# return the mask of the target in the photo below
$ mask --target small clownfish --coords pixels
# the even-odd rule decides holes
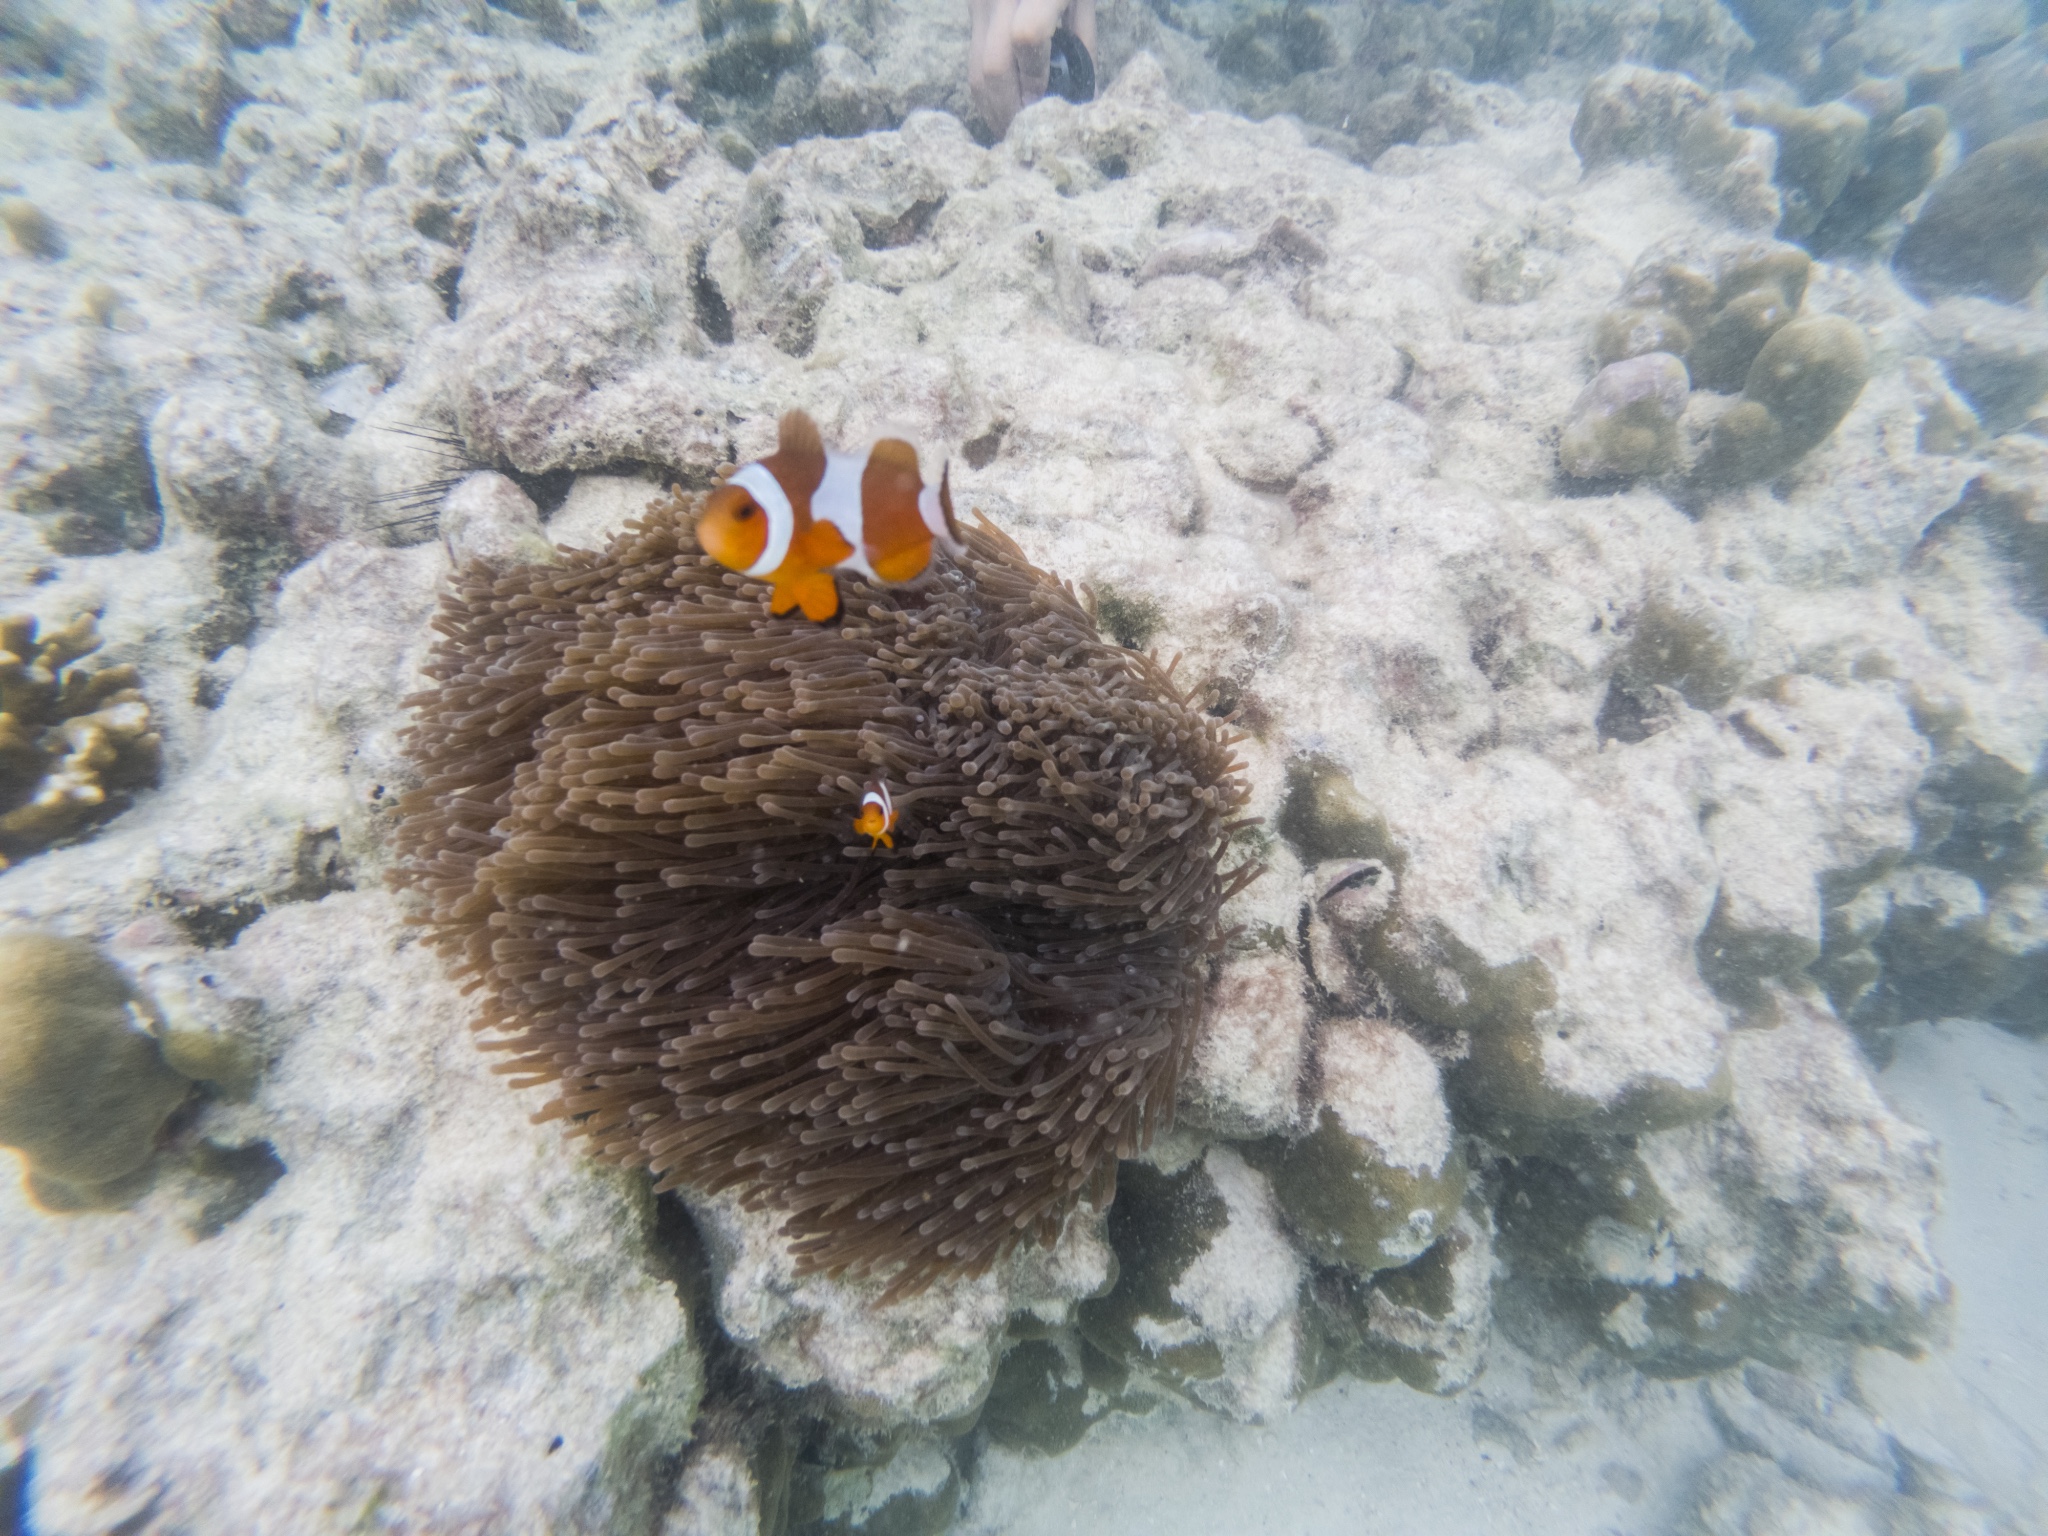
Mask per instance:
[[[870,836],[872,849],[878,845],[894,849],[891,833],[899,818],[886,783],[871,780],[866,786],[854,824],[855,834]]]
[[[805,618],[818,623],[840,611],[834,571],[845,569],[888,584],[911,580],[927,569],[935,539],[957,554],[964,548],[951,503],[948,466],[936,488],[923,485],[914,446],[898,438],[881,439],[862,455],[826,450],[813,419],[799,410],[780,419],[776,452],[736,470],[707,497],[696,528],[701,549],[727,568],[772,582],[770,612],[779,616],[799,607]]]

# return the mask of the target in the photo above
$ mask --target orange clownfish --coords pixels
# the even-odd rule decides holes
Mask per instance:
[[[894,847],[892,831],[897,822],[898,815],[886,783],[871,781],[865,788],[859,812],[854,821],[856,835],[868,835],[871,839],[870,850],[877,846]]]
[[[957,553],[964,548],[952,508],[947,471],[936,488],[923,485],[915,447],[899,438],[880,439],[863,455],[826,450],[814,421],[801,411],[781,418],[776,451],[739,469],[707,497],[696,527],[700,548],[727,568],[772,582],[770,612],[779,615],[799,607],[807,620],[824,621],[840,611],[834,572],[842,568],[890,584],[911,580],[927,569],[935,539]]]

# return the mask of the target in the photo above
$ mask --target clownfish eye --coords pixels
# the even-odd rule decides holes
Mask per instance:
[[[746,521],[752,518],[758,509],[752,502],[743,502],[735,511],[734,515],[737,520]]]

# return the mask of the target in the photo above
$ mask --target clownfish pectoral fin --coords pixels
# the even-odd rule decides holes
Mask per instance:
[[[787,582],[777,584],[776,601],[771,603],[771,612],[786,613],[790,607],[800,607],[805,618],[813,622],[824,622],[839,613],[839,597],[834,579],[829,571],[810,571]]]
[[[829,570],[855,553],[853,546],[833,523],[817,520],[799,536],[800,549],[794,550],[809,564],[821,570]]]

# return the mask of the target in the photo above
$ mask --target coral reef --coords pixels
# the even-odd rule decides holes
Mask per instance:
[[[156,782],[161,747],[133,665],[87,669],[76,664],[100,646],[94,616],[82,615],[60,628],[41,633],[34,617],[19,615],[0,619],[0,868],[84,831],[124,810],[134,792]]]
[[[2023,302],[2048,269],[2048,123],[2038,123],[1973,151],[1954,172],[1940,180],[1894,254],[1894,268],[1913,291],[1928,299],[1947,294],[1979,294],[2014,304]]]
[[[2038,123],[2039,40],[2013,5],[1847,8],[1706,1],[1102,7],[1099,100],[1036,104],[991,146],[965,104],[966,17],[953,5],[217,4],[113,23],[98,7],[0,17],[0,91],[64,104],[6,116],[12,215],[0,327],[0,579],[8,611],[104,612],[110,651],[144,660],[164,782],[117,820],[0,872],[8,924],[97,936],[162,1016],[164,1061],[205,1076],[122,1214],[54,1220],[0,1185],[0,1468],[34,1528],[904,1529],[1263,1528],[1284,1485],[1362,1528],[1479,1528],[1514,1507],[1541,1531],[1800,1521],[2039,1523],[2038,1459],[2001,1470],[1990,1425],[2042,1416],[1989,1362],[2025,1357],[2029,1280],[2004,1233],[2039,1156],[2048,583],[2036,317],[1982,292],[1918,300],[1885,261],[1900,204],[1933,166]],[[670,953],[541,950],[540,925],[622,924],[617,854],[572,896],[532,854],[589,851],[643,813],[599,797],[661,788],[592,713],[729,708],[774,745],[658,750],[830,755],[833,794],[795,783],[804,868],[890,896],[910,857],[853,850],[848,806],[875,762],[794,740],[872,686],[859,668],[818,719],[754,716],[795,696],[765,651],[733,651],[751,692],[676,697],[658,618],[686,599],[746,609],[739,583],[593,587],[605,544],[662,483],[696,490],[763,449],[792,405],[847,444],[896,428],[952,456],[953,486],[1082,596],[1030,595],[1028,622],[1174,656],[1188,729],[1241,731],[1255,879],[1214,915],[1222,944],[1149,1023],[1182,1056],[1177,1124],[1059,1235],[882,1305],[893,1274],[831,1276],[745,1184],[662,1194],[526,1122],[563,1084],[506,1088],[465,1032],[479,1017],[384,882],[418,772],[400,744],[450,557],[552,639],[488,652],[506,756],[462,824],[493,885],[535,908],[468,937],[540,989],[628,960],[550,1016],[546,1068],[666,1115],[675,1036],[598,1033]],[[839,959],[728,954],[683,1001],[732,1008],[731,981]],[[860,589],[851,648],[877,626],[965,595]],[[978,794],[965,777],[896,791],[919,837]],[[1015,874],[968,871],[948,899],[985,930]],[[635,893],[737,925],[749,887]],[[787,1130],[720,1165],[772,1183]],[[1982,1281],[1987,1252],[2016,1273],[2005,1309]],[[637,1158],[636,1125],[592,1127]]]
[[[1592,352],[1600,371],[1575,402],[1559,441],[1559,461],[1567,476],[1584,479],[1624,478],[1677,470],[1686,456],[1680,423],[1687,411],[1687,382],[1704,392],[1742,394],[1713,417],[1709,440],[1689,468],[1695,484],[1714,489],[1769,479],[1787,469],[1829,436],[1858,400],[1869,374],[1868,348],[1858,328],[1837,316],[1799,316],[1813,265],[1806,253],[1793,245],[1751,241],[1703,252],[1661,246],[1638,260],[1615,307],[1602,314],[1593,331]]]
[[[0,1144],[18,1150],[26,1162],[29,1187],[41,1204],[61,1210],[89,1204],[148,1162],[163,1122],[191,1092],[190,1080],[166,1064],[156,1036],[144,1027],[151,1013],[118,968],[85,941],[30,932],[0,934],[0,970],[8,979],[0,1006]]]
[[[1101,641],[1070,594],[987,527],[973,532],[961,567],[928,591],[851,596],[842,627],[772,619],[687,544],[689,501],[663,501],[603,555],[464,576],[448,599],[410,747],[427,781],[402,804],[403,880],[427,895],[435,941],[484,992],[516,1079],[564,1084],[555,1111],[606,1155],[708,1193],[731,1186],[782,1212],[804,1266],[836,1273],[894,1271],[893,1294],[914,1293],[943,1272],[981,1273],[1023,1239],[1052,1242],[1078,1202],[1107,1203],[1116,1168],[1165,1124],[1202,1000],[1202,968],[1220,905],[1256,871],[1222,865],[1244,795],[1222,728],[1187,705],[1155,663]],[[891,855],[861,848],[847,806],[875,776],[897,785],[905,820]]]
[[[1835,315],[1792,320],[1772,333],[1750,364],[1740,399],[1715,421],[1711,439],[1695,473],[1707,485],[1734,485],[1769,479],[1791,466],[1835,430],[1862,392],[1869,374],[1868,347],[1855,323]]]
[[[1575,401],[1559,440],[1559,461],[1566,474],[1581,479],[1622,478],[1658,474],[1675,466],[1679,456],[1678,424],[1689,391],[1685,364],[1671,352],[1659,350],[1630,356],[1605,365]]]

